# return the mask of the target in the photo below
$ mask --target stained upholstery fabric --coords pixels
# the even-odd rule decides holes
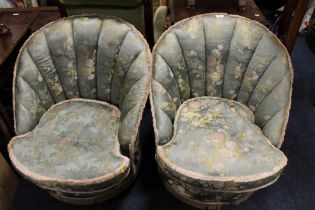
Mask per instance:
[[[89,204],[102,201],[111,197],[127,187],[136,175],[141,155],[138,140],[138,130],[144,107],[149,93],[151,78],[152,59],[149,47],[141,34],[131,25],[119,19],[107,17],[99,17],[95,15],[86,15],[64,18],[47,25],[32,35],[24,44],[17,59],[14,76],[14,117],[15,129],[18,136],[9,143],[9,155],[15,167],[28,179],[51,192],[54,196],[63,201],[78,204]]]
[[[243,190],[247,187],[240,184],[241,180],[252,179],[253,184],[249,188],[259,187],[269,183],[268,176],[278,177],[283,168],[286,164],[286,158],[282,152],[274,147],[262,132],[260,128],[253,123],[254,117],[253,113],[245,106],[237,102],[220,98],[204,97],[187,100],[181,105],[177,112],[174,125],[175,129],[173,137],[171,141],[163,146],[159,146],[157,155],[162,164],[171,169],[178,167],[174,172],[179,177],[188,175],[181,174],[182,171],[193,174],[191,177],[185,178],[191,183],[200,182],[200,179],[211,184],[215,181],[215,177],[219,179],[233,181],[239,184],[239,188]]]
[[[230,15],[211,15],[199,16],[177,23],[163,35],[155,46],[153,53],[155,70],[153,74],[152,91],[158,136],[158,143],[163,144],[170,140],[173,130],[172,125],[174,121],[176,111],[181,103],[189,98],[201,96],[212,96],[225,98],[238,101],[248,106],[255,115],[255,122],[275,146],[280,146],[283,140],[283,134],[286,124],[290,101],[292,78],[290,59],[285,49],[279,42],[276,37],[263,26],[247,19]]]
[[[44,114],[36,128],[24,135],[17,137],[12,140],[12,145],[13,163],[24,166],[28,170],[23,172],[27,177],[36,174],[35,180],[41,180],[46,178],[60,180],[76,180],[93,179],[115,173],[111,181],[115,183],[126,177],[130,168],[129,163],[129,158],[121,155],[119,150],[118,135],[118,131],[120,123],[120,113],[119,109],[104,102],[94,101],[82,99],[74,99],[64,101],[53,106]],[[46,182],[41,184],[45,186]]]
[[[271,184],[277,180],[286,164],[286,156],[278,149],[282,144],[289,113],[291,98],[293,73],[290,58],[285,48],[277,38],[263,25],[239,16],[223,14],[205,14],[186,19],[177,23],[164,32],[153,49],[153,76],[151,92],[151,98],[157,153],[156,157],[163,182],[169,191],[188,204],[201,208],[211,207],[211,205],[233,204],[245,200],[253,192]]]
[[[15,88],[15,125],[17,134],[22,134],[34,129],[44,112],[55,103],[68,99],[77,98],[95,99],[107,102],[118,106],[121,112],[121,125],[119,129],[119,140],[122,147],[127,151],[130,141],[130,136],[136,129],[147,93],[150,79],[150,54],[149,49],[142,37],[133,27],[117,19],[109,18],[101,19],[95,16],[82,17],[78,16],[60,20],[42,29],[33,35],[26,43],[22,49],[16,65]]]

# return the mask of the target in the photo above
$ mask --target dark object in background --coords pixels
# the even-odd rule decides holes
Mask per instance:
[[[221,8],[228,4],[234,4],[238,6],[241,11],[244,11],[246,4],[246,0],[231,0],[228,2],[226,2],[222,0],[217,1],[213,0],[210,2],[212,3],[214,7]],[[186,0],[186,8],[189,9],[194,9],[196,4],[196,0]],[[199,0],[197,4],[205,5],[207,3]]]
[[[210,2],[207,0],[186,0],[186,2],[183,1],[182,4],[184,3],[186,8],[189,9],[193,9],[203,7],[207,7],[209,10],[209,6],[213,11],[218,12],[224,8],[230,6],[234,9],[236,10],[239,9],[240,11],[241,7],[240,9],[241,5],[243,8],[246,4],[246,0],[211,0]],[[170,4],[174,4],[174,5],[178,4],[178,2],[170,0],[169,3]]]
[[[54,6],[58,5],[58,0],[48,0],[47,2],[47,6]]]
[[[10,30],[6,25],[2,24],[0,24],[0,36],[8,35],[11,34]]]
[[[301,24],[307,8],[308,2],[308,0],[287,0],[283,11],[279,20],[278,38],[279,38],[287,49],[289,53],[291,53],[293,49],[295,41],[298,35]]]
[[[3,210],[9,210],[14,199],[16,191],[18,187],[18,183],[19,181],[13,170],[10,167],[10,166],[0,152],[0,209]]]
[[[313,21],[313,22],[309,27],[308,33],[307,33],[306,37],[306,41],[313,54],[315,55],[315,21]]]
[[[279,8],[284,5],[286,1],[284,0],[255,0],[255,1],[257,5],[260,9],[270,10],[274,10]]]
[[[108,16],[114,16],[122,19],[134,25],[145,37],[150,46],[153,47],[153,19],[152,0],[92,0],[59,0],[59,8],[61,16],[68,16],[84,14],[96,14]]]
[[[193,16],[205,13],[216,12],[221,12],[231,14],[235,14],[243,16],[257,21],[265,25],[268,23],[265,18],[253,0],[245,0],[247,1],[241,0],[242,1],[232,0],[195,0],[193,7],[192,5],[193,1],[173,0],[169,0],[168,5],[171,23],[173,24],[183,19]],[[244,6],[245,5],[243,9],[239,7],[239,2]],[[187,9],[187,3],[189,3],[189,7]]]

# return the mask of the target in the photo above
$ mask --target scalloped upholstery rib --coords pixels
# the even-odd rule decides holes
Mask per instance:
[[[173,127],[176,111],[182,102],[190,98],[205,96],[221,97],[238,101],[248,106],[255,116],[255,122],[275,146],[281,146],[287,121],[290,102],[292,83],[292,68],[288,54],[282,44],[267,28],[253,21],[238,16],[228,15],[207,14],[193,17],[182,21],[173,26],[163,34],[155,46],[153,52],[153,67],[152,96],[155,115],[157,139],[158,144],[165,144],[171,139],[173,132]]]
[[[121,114],[121,125],[119,129],[119,138],[122,148],[127,151],[131,138],[137,129],[141,111],[148,92],[148,85],[150,81],[150,75],[151,61],[149,48],[140,34],[130,25],[118,19],[112,18],[100,18],[96,16],[75,16],[59,20],[46,26],[30,37],[22,48],[18,58],[15,73],[15,101],[15,125],[17,134],[23,134],[34,129],[42,115],[54,104],[61,101],[74,98],[96,99],[107,102],[119,107]]]

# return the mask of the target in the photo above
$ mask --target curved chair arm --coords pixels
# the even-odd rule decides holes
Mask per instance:
[[[158,53],[154,53],[154,68],[159,70],[154,72],[152,78],[152,85],[150,97],[152,109],[154,128],[155,126],[155,137],[157,145],[162,145],[166,143],[171,139],[173,131],[173,123],[175,118],[176,112],[181,103],[181,97],[176,80],[171,69],[168,65],[166,59]]]
[[[154,41],[156,42],[164,31],[165,29],[165,25],[168,12],[168,7],[166,6],[161,6],[159,7],[158,7],[155,13],[153,22],[154,26]]]
[[[118,132],[121,149],[124,154],[129,156],[131,160],[137,159],[138,147],[137,134],[144,107],[149,93],[152,70],[152,59],[149,47],[142,35],[133,26],[115,18],[100,18],[94,15],[84,15],[71,17],[59,20],[34,33],[25,43],[17,59],[14,81],[14,97],[15,127],[18,134],[26,133],[34,128],[43,114],[54,104],[69,99],[76,98],[97,99],[117,106],[121,112],[121,124]],[[83,28],[87,33],[82,32]]]
[[[172,137],[174,117],[179,104],[188,99],[193,97],[208,96],[221,97],[231,100],[238,101],[248,106],[255,115],[255,122],[274,145],[280,147],[283,140],[284,132],[287,122],[290,106],[293,73],[289,56],[285,48],[277,38],[265,27],[242,17],[232,15],[213,14],[209,15],[202,15],[189,19],[184,20],[174,25],[164,33],[153,48],[154,66],[152,88],[152,97],[155,115],[155,133],[158,144],[165,144]]]
[[[14,103],[14,109],[16,114],[14,115],[15,119],[19,119],[18,120],[14,120],[15,124],[14,122],[15,131],[18,135],[26,133],[33,129],[37,124],[39,120],[44,113],[47,109],[42,104],[40,99],[38,95],[33,88],[32,88],[30,83],[21,77],[20,77],[16,79],[16,83],[14,84],[16,88],[15,91],[16,92],[21,95],[22,94],[26,96],[28,96],[28,100],[15,100]]]
[[[17,135],[23,134],[28,132],[34,128],[37,124],[42,115],[46,112],[48,108],[54,104],[55,100],[61,101],[62,95],[60,94],[58,95],[59,97],[54,98],[52,92],[49,91],[46,82],[43,78],[42,74],[38,69],[33,58],[31,57],[32,51],[27,48],[29,46],[25,46],[25,49],[21,50],[18,56],[14,74],[13,88],[14,94],[13,92],[14,101],[13,99],[14,119],[14,125]],[[57,96],[55,93],[54,96]]]
[[[131,162],[135,172],[137,168],[138,157],[140,148],[139,147],[138,131],[142,117],[142,114],[148,97],[151,84],[152,60],[150,50],[148,46],[145,46],[143,50],[138,54],[130,66],[127,73],[125,75],[120,92],[121,99],[119,105],[121,112],[121,124],[119,130],[119,138],[121,149],[123,153],[129,156],[132,161]]]

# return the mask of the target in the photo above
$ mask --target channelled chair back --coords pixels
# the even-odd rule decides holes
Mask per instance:
[[[121,20],[113,18],[102,18],[91,16],[75,16],[59,20],[44,27],[29,38],[20,51],[15,68],[14,89],[14,120],[16,132],[19,135],[31,131],[38,123],[42,115],[54,104],[69,99],[75,98],[94,99],[110,103],[118,107],[121,113],[121,122],[118,135],[121,148],[125,154],[134,149],[141,117],[149,90],[151,75],[151,56],[149,47],[141,34],[131,25]]]
[[[16,62],[14,78],[14,119],[17,136],[12,139],[8,146],[9,155],[13,165],[22,176],[46,190],[53,196],[59,200],[73,204],[87,205],[104,201],[111,198],[126,189],[135,178],[138,170],[141,153],[138,136],[138,130],[143,111],[149,92],[152,74],[152,59],[149,47],[141,34],[131,25],[119,19],[110,17],[99,17],[95,15],[85,15],[65,18],[47,25],[32,35],[22,47]]]
[[[220,97],[240,102],[245,105],[254,113],[255,123],[261,128],[263,132],[277,148],[282,145],[290,108],[293,74],[289,56],[285,48],[277,38],[264,26],[256,22],[238,16],[222,14],[209,14],[197,16],[181,21],[173,26],[163,34],[155,46],[153,52],[153,65],[152,98],[154,106],[156,131],[156,142],[161,145],[168,143],[172,136],[175,114],[180,105],[187,99],[204,96]]]
[[[289,113],[292,88],[292,67],[288,53],[279,40],[264,26],[254,21],[239,16],[223,14],[204,14],[181,21],[171,27],[160,37],[153,50],[153,78],[151,88],[151,99],[156,145],[156,160],[163,183],[168,191],[187,204],[204,209],[219,209],[223,205],[236,205],[246,200],[256,191],[266,187],[276,182],[287,163],[287,157],[277,148],[282,144]]]

